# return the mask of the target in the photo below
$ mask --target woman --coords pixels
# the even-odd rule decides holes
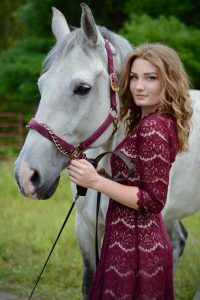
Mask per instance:
[[[89,162],[85,160],[72,161],[69,170],[70,180],[77,184],[97,190],[107,195],[110,199],[106,220],[106,226],[100,262],[97,267],[90,298],[91,300],[123,299],[174,300],[173,281],[172,248],[162,220],[161,212],[166,202],[170,168],[175,159],[177,152],[188,151],[188,141],[192,111],[191,104],[188,92],[189,88],[189,81],[177,53],[169,47],[159,44],[145,44],[138,47],[127,57],[121,79],[121,95],[122,105],[121,118],[126,120],[127,137],[117,146],[116,150],[123,152],[135,166],[136,173],[122,184],[117,183],[101,176],[97,172]],[[123,162],[117,157],[112,155],[111,160],[112,176],[117,177],[125,176],[128,171]]]

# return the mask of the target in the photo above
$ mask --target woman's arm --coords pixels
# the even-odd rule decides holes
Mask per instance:
[[[137,209],[142,212],[147,212],[156,214],[161,212],[166,202],[171,164],[170,151],[170,141],[169,128],[163,124],[157,116],[155,119],[147,119],[142,125],[138,139],[138,152],[139,168],[141,187],[127,186],[112,181],[99,175],[91,164],[85,160],[72,161],[69,170],[70,180],[81,186],[92,188],[107,195],[107,196],[120,203],[132,208]]]
[[[139,211],[143,212],[147,212],[156,214],[160,213],[165,205],[167,197],[170,170],[173,159],[171,157],[171,152],[170,150],[172,146],[171,133],[173,129],[169,124],[167,119],[162,118],[162,120],[160,116],[152,116],[148,120],[148,117],[142,125],[139,136],[138,141],[138,151],[140,180],[142,184],[138,194],[139,201],[137,202]],[[173,142],[176,143],[175,139]]]
[[[80,160],[72,160],[72,161],[69,167],[69,176],[70,180],[77,184],[85,187],[94,189],[106,195],[116,201],[131,208],[136,209],[138,208],[137,203],[138,199],[137,194],[139,190],[138,187],[122,185],[123,184],[118,183],[99,175],[95,169],[87,160],[82,159]]]

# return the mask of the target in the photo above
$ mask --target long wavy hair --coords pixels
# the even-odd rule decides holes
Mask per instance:
[[[178,144],[178,152],[183,152],[188,151],[188,142],[191,125],[192,108],[191,104],[191,100],[189,95],[190,81],[186,73],[178,55],[173,49],[161,44],[142,44],[133,50],[127,57],[125,61],[120,82],[120,96],[122,103],[120,118],[125,121],[127,134],[137,125],[141,118],[141,108],[136,105],[130,90],[130,74],[133,61],[138,58],[142,58],[147,60],[157,68],[158,74],[161,80],[162,87],[161,96],[160,94],[161,103],[159,107],[156,111],[159,115],[163,114],[167,114],[174,120],[176,124]]]

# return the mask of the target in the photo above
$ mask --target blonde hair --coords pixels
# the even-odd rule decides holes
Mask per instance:
[[[133,61],[138,58],[142,58],[147,60],[157,68],[159,76],[161,79],[162,89],[160,97],[161,97],[161,104],[157,111],[158,114],[167,114],[174,120],[176,124],[178,144],[178,151],[183,152],[188,150],[188,141],[190,130],[190,125],[192,113],[191,100],[189,94],[190,82],[178,55],[173,49],[161,44],[143,44],[134,49],[126,58],[120,82],[120,96],[122,103],[120,117],[125,120],[127,131],[129,133],[141,118],[141,107],[136,106],[133,100],[133,97],[130,90],[130,74]]]

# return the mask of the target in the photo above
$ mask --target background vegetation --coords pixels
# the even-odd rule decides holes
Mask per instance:
[[[0,32],[2,38],[0,42],[0,110],[24,110],[26,115],[33,115],[39,101],[39,94],[36,83],[40,72],[42,62],[45,56],[55,42],[51,32],[51,17],[52,19],[51,7],[54,6],[61,10],[67,18],[68,23],[74,26],[79,26],[81,13],[80,4],[81,1],[45,0],[18,0],[14,1],[8,0],[1,0],[1,5]],[[194,0],[164,0],[160,1],[136,0],[123,0],[123,6],[120,0],[99,0],[97,1],[87,0],[87,4],[91,7],[97,24],[104,25],[110,29],[119,32],[123,35],[134,45],[144,42],[161,42],[173,47],[177,50],[190,76],[194,88],[200,88],[200,64],[199,60],[200,30],[200,4]]]

